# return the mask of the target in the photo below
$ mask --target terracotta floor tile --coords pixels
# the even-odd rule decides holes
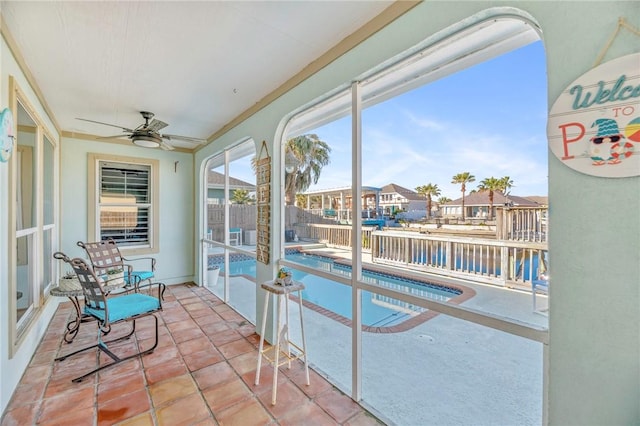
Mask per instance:
[[[271,423],[272,419],[260,402],[253,398],[251,398],[232,406],[227,409],[215,414],[215,416],[221,426],[229,425],[250,426],[260,426]]]
[[[317,396],[314,401],[322,408],[330,414],[337,422],[342,423],[363,409],[349,397],[336,389],[331,389]]]
[[[143,371],[139,370],[129,373],[128,375],[120,376],[112,380],[106,381],[100,381],[98,384],[97,397],[98,405],[119,397],[145,388],[145,379]]]
[[[207,350],[190,354],[183,357],[184,361],[190,371],[196,371],[201,369],[210,365],[216,364],[224,359],[222,355],[218,350],[214,349],[212,350]]]
[[[223,331],[230,330],[230,328],[224,320],[221,322],[216,322],[204,324],[202,327],[202,331],[206,334],[204,335],[210,336],[214,335]]]
[[[145,373],[148,385],[152,385],[159,382],[175,377],[180,376],[188,372],[188,369],[181,359],[176,358],[159,365],[154,366],[145,369]]]
[[[229,360],[229,364],[234,368],[239,375],[243,375],[250,371],[255,371],[257,367],[257,352],[250,352],[238,356]]]
[[[42,398],[44,394],[45,387],[47,383],[45,379],[44,381],[34,384],[19,384],[13,394],[11,401],[11,405],[15,407],[23,405],[31,405],[35,403],[39,403]]]
[[[228,381],[237,377],[235,370],[226,362],[220,362],[193,372],[192,374],[198,386],[202,390],[204,390],[215,385]]]
[[[2,418],[1,426],[19,426],[35,424],[35,423],[41,404],[40,400],[36,403],[23,405],[8,409],[4,414]]]
[[[234,330],[229,329],[215,334],[209,335],[210,340],[217,346],[220,346],[233,341],[243,339],[245,338],[241,334]]]
[[[253,351],[256,349],[250,342],[245,339],[237,340],[223,345],[218,346],[218,348],[224,357],[228,359],[233,358],[241,354]]]
[[[71,390],[62,394],[43,400],[42,407],[38,421],[43,421],[47,419],[54,419],[68,414],[69,412],[80,409],[94,406],[95,398],[93,387],[82,387],[74,391]]]
[[[219,323],[224,323],[224,320],[216,313],[212,311],[207,315],[202,317],[198,317],[194,318],[194,321],[201,327],[205,325]]]
[[[323,426],[336,424],[334,419],[317,405],[308,401],[295,407],[289,407],[289,410],[280,418],[278,418],[278,423],[283,426],[296,426],[300,425],[309,426]]]
[[[184,342],[178,344],[178,349],[182,355],[187,355],[192,353],[197,352],[208,350],[215,350],[214,346],[206,336],[202,336],[202,337],[191,340]]]
[[[287,376],[308,396],[312,398],[332,388],[332,385],[322,376],[310,368],[309,369],[309,385],[306,384],[306,377],[303,363],[299,361],[292,363],[291,369],[281,367],[280,371]]]
[[[265,406],[272,416],[278,419],[283,417],[290,412],[309,402],[308,397],[290,381],[278,383],[276,395],[276,404],[272,406],[272,391],[270,390],[257,395],[262,404]]]
[[[263,362],[258,385],[255,385],[256,370],[250,371],[242,375],[241,378],[253,393],[257,395],[266,392],[271,393],[273,386],[273,376],[274,370],[272,366],[268,363]],[[289,380],[284,374],[278,374],[278,386],[280,386]]]
[[[27,384],[37,384],[47,380],[50,376],[52,372],[52,367],[49,363],[49,365],[43,365],[28,367],[23,376],[20,383]]]
[[[166,405],[156,410],[156,414],[159,426],[174,426],[191,425],[197,422],[205,420],[212,416],[207,406],[202,397],[198,392],[190,395]]]
[[[198,391],[197,387],[190,374],[186,374],[181,376],[169,379],[153,385],[149,387],[149,392],[155,408],[165,404],[184,397]]]
[[[225,409],[243,400],[251,398],[252,394],[243,381],[238,378],[212,387],[204,391],[203,390],[203,395],[209,406],[216,413]]]
[[[174,359],[179,358],[180,355],[177,347],[172,345],[162,348],[162,350],[157,350],[150,354],[146,355],[142,358],[142,362],[145,368],[148,368],[156,365],[163,364],[168,361]]]
[[[45,418],[37,424],[40,426],[67,426],[71,425],[76,426],[94,426],[95,411],[95,407],[86,407],[71,410],[52,417]]]
[[[150,409],[149,395],[144,388],[137,391],[124,395],[101,404],[98,407],[97,418],[99,426],[106,425],[110,425],[114,423],[134,417]]]
[[[121,422],[115,423],[115,425],[120,426],[153,426],[154,424],[151,412],[145,412],[129,419],[125,420]]]
[[[175,342],[179,343],[198,338],[205,336],[205,333],[198,327],[196,325],[191,329],[185,330],[181,330],[177,332],[172,332],[172,336]]]

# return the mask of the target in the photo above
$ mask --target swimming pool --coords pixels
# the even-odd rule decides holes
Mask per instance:
[[[294,269],[292,273],[295,280],[304,283],[303,299],[317,306],[333,312],[347,319],[351,320],[351,287]],[[362,325],[373,327],[387,327],[399,324],[425,311],[425,309],[402,301],[366,291],[362,291]],[[460,290],[419,281],[363,269],[363,281],[371,284],[394,289],[434,300],[446,301],[461,294]],[[286,253],[286,259],[313,268],[335,273],[347,277],[351,277],[351,267],[334,262],[331,258],[295,251]],[[256,268],[256,261],[246,256],[231,256],[229,266],[229,275],[248,275],[255,278]],[[223,269],[223,264],[213,261]]]

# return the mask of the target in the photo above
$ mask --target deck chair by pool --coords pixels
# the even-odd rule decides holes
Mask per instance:
[[[97,275],[92,268],[83,259],[77,258],[71,259],[61,252],[55,252],[54,258],[62,260],[70,265],[74,271],[81,285],[84,297],[84,305],[83,314],[96,320],[97,326],[97,343],[58,358],[55,361],[60,361],[79,353],[96,348],[110,357],[114,362],[102,365],[72,380],[76,383],[97,372],[127,360],[153,352],[158,344],[158,320],[156,313],[162,310],[161,297],[161,289],[165,286],[158,286],[158,292],[157,297],[139,293],[131,293],[114,297],[108,297],[104,289],[105,285],[101,275]],[[153,345],[145,350],[140,350],[134,354],[130,354],[121,358],[110,349],[108,345],[131,337],[135,332],[135,321],[148,316],[153,317],[155,321],[155,339]],[[107,335],[111,330],[112,325],[124,322],[131,322],[131,330],[124,336],[107,341],[103,341],[103,336]]]
[[[237,245],[242,245],[242,229],[240,228],[230,228],[229,231],[229,244],[239,246]]]
[[[102,241],[86,243],[81,241],[76,242],[78,246],[84,249],[96,274],[101,276],[105,281],[109,281],[109,274],[113,271],[124,271],[124,283],[127,288],[133,286],[136,292],[140,289],[141,282],[146,281],[150,285],[154,276],[156,261],[154,258],[150,257],[131,259],[124,258],[121,254],[116,242],[111,238]],[[136,261],[145,261],[150,262],[150,269],[146,270],[138,270],[133,268],[133,266],[124,262],[134,262]]]

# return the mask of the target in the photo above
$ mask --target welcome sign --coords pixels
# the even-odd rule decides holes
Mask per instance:
[[[550,147],[555,156],[568,166],[582,173],[603,177],[627,177],[640,175],[640,52],[612,60],[592,69],[573,82],[558,98],[551,109],[547,130]]]

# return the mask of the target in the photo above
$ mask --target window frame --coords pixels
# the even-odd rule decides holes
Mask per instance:
[[[45,262],[45,256],[49,256],[58,245],[59,215],[59,142],[46,127],[40,115],[29,101],[27,96],[13,76],[9,76],[9,105],[15,119],[16,136],[14,154],[9,161],[9,200],[17,200],[18,189],[24,172],[18,163],[21,159],[20,151],[28,151],[32,157],[29,165],[34,169],[31,174],[32,184],[32,212],[33,218],[29,226],[18,229],[18,217],[20,210],[16,201],[10,202],[8,219],[10,247],[8,254],[9,283],[7,287],[8,291],[9,326],[9,358],[13,358],[29,335],[32,328],[41,314],[49,296],[49,291],[57,272],[57,264],[53,261]],[[30,304],[19,319],[17,314],[18,304],[17,300],[19,263],[20,256],[27,258],[26,268],[31,296]],[[46,182],[52,186],[50,198],[52,213],[46,224],[44,215],[45,205],[45,178],[53,178],[53,182]],[[18,140],[20,133],[33,133],[33,147],[27,150],[20,146]],[[49,175],[45,176],[45,163],[44,146],[48,142],[52,149],[49,167]],[[19,124],[19,108],[27,115],[32,122],[33,127],[24,127]],[[18,254],[18,241],[24,237],[28,242],[22,254]],[[47,245],[44,238],[50,238]],[[44,282],[45,278],[49,278],[49,282]],[[43,252],[48,248],[50,253]]]
[[[90,241],[100,241],[101,236],[100,229],[100,203],[101,163],[121,163],[125,167],[149,167],[149,203],[142,203],[149,208],[148,245],[124,246],[120,248],[123,253],[130,255],[154,254],[159,252],[159,160],[98,153],[88,153],[88,223],[87,236]]]

